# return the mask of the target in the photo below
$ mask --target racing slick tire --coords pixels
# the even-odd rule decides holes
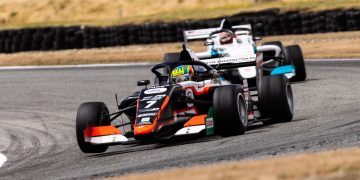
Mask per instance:
[[[302,51],[300,46],[298,45],[293,45],[289,46],[286,46],[285,48],[285,52],[286,56],[291,62],[292,65],[293,63],[295,70],[295,75],[292,79],[291,77],[291,81],[295,82],[304,81],[306,80],[306,69]]]
[[[94,126],[109,125],[110,125],[110,122],[108,118],[104,120],[108,120],[107,121],[103,121],[103,119],[105,115],[109,114],[108,108],[106,106],[103,102],[87,102],[82,104],[81,104],[78,110],[76,120],[76,133],[78,145],[81,150],[85,153],[100,153],[104,152],[108,149],[108,145],[97,145],[89,144],[91,143],[85,141],[85,137],[84,132],[86,128],[90,128]]]
[[[175,62],[179,61],[180,57],[180,53],[165,53],[163,57],[163,62]]]
[[[292,121],[293,115],[293,95],[291,85],[287,77],[283,75],[276,75],[272,76],[265,76],[260,79],[259,96],[259,107],[262,118],[271,118],[263,122],[265,125],[277,123],[288,122]]]
[[[222,136],[228,136],[239,135],[244,134],[247,127],[248,119],[247,109],[245,100],[242,88],[242,86],[225,86],[217,88],[214,92],[213,99],[214,115],[215,127],[218,134]]]

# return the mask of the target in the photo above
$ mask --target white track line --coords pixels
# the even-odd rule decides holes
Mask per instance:
[[[46,69],[60,69],[79,68],[89,68],[108,67],[119,67],[138,66],[142,66],[153,65],[156,63],[148,63],[142,62],[144,63],[132,63],[112,64],[94,64],[74,65],[58,65],[38,66],[0,66],[0,70],[27,70]],[[344,62],[349,61],[351,62],[360,61],[360,59],[307,59],[304,61],[309,62]]]
[[[4,155],[0,153],[0,166],[1,168],[6,161],[7,161],[7,157]]]
[[[309,62],[350,62],[348,61],[353,62],[360,61],[360,59],[307,59],[304,61]]]
[[[37,66],[0,66],[0,70],[23,70],[42,69],[58,69],[77,68],[91,68],[96,67],[94,68],[101,67],[120,67],[137,66],[141,66],[152,65],[155,63],[147,63],[143,62],[145,63],[131,63],[113,64],[93,64],[75,65],[55,65]]]

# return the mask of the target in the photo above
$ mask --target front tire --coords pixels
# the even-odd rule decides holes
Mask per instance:
[[[85,141],[85,130],[92,127],[110,125],[110,122],[108,117],[104,117],[109,113],[108,109],[104,103],[100,102],[88,102],[86,103],[81,104],[78,110],[76,120],[76,133],[78,145],[81,151],[85,153],[100,153],[104,152],[108,149],[108,145],[94,145],[90,143]]]
[[[247,127],[248,120],[247,109],[243,91],[241,86],[223,86],[225,87],[220,87],[216,89],[213,96],[214,118],[216,131],[222,136],[228,136],[239,135],[244,134]]]
[[[264,124],[271,124],[281,122],[290,122],[293,117],[293,95],[291,85],[288,79],[283,75],[275,75],[273,76],[265,76],[260,80],[259,97],[259,105],[260,111],[262,118],[270,118],[270,120],[264,121]]]
[[[294,65],[295,69],[295,75],[292,79],[291,77],[291,81],[295,82],[304,81],[306,80],[306,69],[302,51],[300,46],[298,45],[291,45],[293,46],[289,46],[285,47],[285,52],[286,56],[291,62]]]

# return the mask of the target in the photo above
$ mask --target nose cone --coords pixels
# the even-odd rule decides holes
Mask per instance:
[[[144,135],[149,134],[153,132],[154,132],[155,124],[150,124],[152,125],[146,125],[134,126],[134,135]]]

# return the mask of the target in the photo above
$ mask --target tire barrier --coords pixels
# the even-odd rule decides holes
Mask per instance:
[[[30,28],[15,30],[6,30],[0,31],[0,53],[10,53],[26,51],[46,51],[53,50],[74,49],[93,48],[139,44],[175,42],[183,41],[183,30],[214,27],[218,27],[220,22],[223,17],[210,19],[194,21],[188,21],[165,23],[156,23],[137,25],[130,24],[128,25],[105,27],[82,26]],[[339,9],[316,12],[303,12],[293,11],[284,13],[280,13],[280,9],[270,9],[258,12],[236,14],[226,18],[234,24],[244,24],[248,23],[252,24],[254,33],[257,36],[318,33],[331,32],[360,30],[360,9],[346,9],[348,10]]]

